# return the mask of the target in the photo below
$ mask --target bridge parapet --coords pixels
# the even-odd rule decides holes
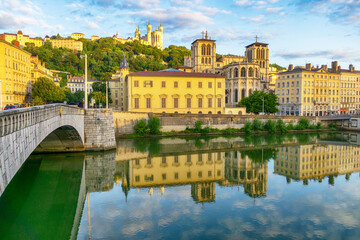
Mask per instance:
[[[84,115],[83,109],[63,104],[51,104],[47,105],[43,105],[26,108],[14,109],[4,111],[0,111],[0,137],[8,135],[25,128],[31,126],[58,116],[65,115]]]

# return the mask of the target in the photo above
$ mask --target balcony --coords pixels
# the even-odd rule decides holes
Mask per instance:
[[[22,92],[14,91],[13,94],[16,95],[26,95],[26,92]]]

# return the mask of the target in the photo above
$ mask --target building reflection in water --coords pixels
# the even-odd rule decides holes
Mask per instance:
[[[231,147],[224,151],[217,149],[210,150],[203,146],[185,151],[189,148],[181,148],[178,152],[169,146],[162,148],[160,153],[153,154],[146,152],[140,152],[131,145],[126,146],[126,142],[118,147],[115,180],[120,185],[126,197],[131,188],[148,188],[150,196],[155,188],[159,188],[162,194],[166,190],[166,186],[187,185],[191,185],[191,195],[194,201],[198,203],[215,201],[216,190],[215,187],[217,182],[221,187],[234,186],[243,186],[245,193],[252,197],[266,196],[267,184],[267,163],[269,159],[274,157],[275,149],[265,149],[265,153],[272,153],[270,157],[266,155],[267,159],[261,159],[263,155],[264,149],[258,149],[251,153],[261,157],[255,161],[250,158],[252,154],[245,154],[238,150],[234,149],[230,151]]]
[[[284,176],[289,184],[292,179],[296,181],[302,181],[306,186],[312,179],[321,182],[324,178],[328,178],[329,184],[334,184],[336,176],[345,174],[347,180],[351,173],[360,171],[360,150],[358,145],[351,145],[345,141],[340,142],[323,140],[317,135],[307,135],[303,134],[283,137],[250,137],[229,139],[224,138],[187,140],[181,139],[164,139],[146,142],[138,142],[124,141],[118,144],[116,156],[116,166],[115,181],[122,186],[123,191],[127,197],[131,188],[148,188],[150,196],[154,192],[154,188],[158,188],[163,195],[167,186],[186,185],[191,185],[191,196],[196,203],[216,201],[216,183],[221,187],[235,186],[242,187],[247,195],[254,198],[266,196],[268,173],[268,161],[274,158],[274,173]]]
[[[338,175],[345,175],[346,179],[349,179],[351,173],[360,171],[360,147],[355,145],[333,144],[312,144],[310,145],[304,145],[288,147],[286,146],[278,148],[274,165],[274,173],[285,176],[288,183],[290,183],[292,179],[298,181],[303,181],[304,186],[308,184],[309,180],[313,180],[322,182],[327,176],[329,184],[334,185],[335,179]]]

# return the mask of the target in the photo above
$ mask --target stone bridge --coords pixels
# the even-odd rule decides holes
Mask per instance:
[[[0,196],[11,180],[32,152],[58,152],[73,151],[96,150],[104,150],[111,149],[116,147],[115,137],[113,123],[112,111],[108,109],[93,109],[84,111],[83,109],[62,104],[49,104],[51,105],[36,106],[34,107],[0,111]]]

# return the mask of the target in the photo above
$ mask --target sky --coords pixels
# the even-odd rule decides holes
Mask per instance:
[[[349,64],[353,64],[360,71],[360,0],[211,0],[74,0],[49,0],[0,0],[0,32],[16,33],[19,29],[32,37],[60,34],[62,36],[69,36],[74,32],[83,32],[86,38],[96,35],[102,37],[111,37],[117,33],[123,38],[134,36],[135,28],[139,25],[142,35],[146,34],[146,26],[149,20],[153,26],[153,31],[161,23],[164,28],[164,47],[171,45],[185,46],[190,49],[192,41],[201,37],[201,32],[207,29],[209,36],[217,42],[217,54],[227,54],[244,55],[245,47],[254,42],[257,35],[259,42],[269,43],[270,63],[276,63],[285,67],[291,64],[302,66],[311,62],[314,66],[326,64],[330,66],[332,61],[337,60],[342,68],[348,68]]]

